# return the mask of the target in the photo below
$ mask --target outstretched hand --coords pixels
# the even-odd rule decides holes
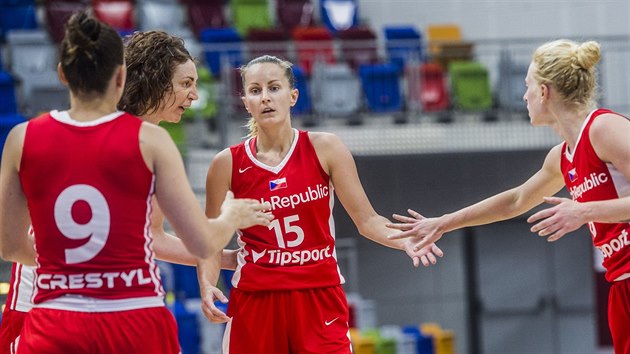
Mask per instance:
[[[587,222],[583,217],[583,210],[578,202],[566,198],[552,197],[544,197],[545,202],[554,206],[538,212],[526,219],[528,223],[536,223],[531,227],[531,231],[539,234],[539,236],[546,237],[549,242],[556,241],[568,233],[577,229]]]
[[[391,239],[399,239],[408,238],[414,245],[411,251],[416,252],[424,250],[426,253],[426,248],[439,240],[443,234],[439,227],[439,218],[426,218],[419,213],[411,209],[407,209],[410,216],[395,214],[392,216],[396,220],[401,222],[399,223],[391,223],[387,224],[387,227],[402,231],[401,233],[394,235],[388,237]],[[441,249],[438,253],[442,253]]]
[[[412,238],[410,238],[404,241],[404,249],[406,253],[412,260],[414,267],[419,267],[420,261],[426,267],[433,265],[437,263],[437,257],[443,257],[444,253],[438,246],[433,243],[425,246],[418,250],[413,249],[416,247],[417,241]]]
[[[254,199],[235,199],[232,191],[228,191],[225,199],[221,207],[221,214],[228,214],[237,220],[237,228],[243,229],[256,225],[268,226],[274,217],[272,213],[266,211],[270,209],[270,205],[267,203],[261,203]]]

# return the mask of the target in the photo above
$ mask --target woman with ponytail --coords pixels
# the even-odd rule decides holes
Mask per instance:
[[[37,267],[34,281],[33,308],[26,317],[17,347],[17,353],[65,354],[70,353],[180,353],[175,320],[164,304],[164,295],[154,258],[150,221],[153,194],[190,255],[200,258],[214,256],[226,245],[236,229],[245,225],[268,224],[263,205],[254,200],[235,200],[228,194],[218,218],[208,220],[202,212],[187,180],[181,156],[165,129],[116,109],[126,83],[126,70],[122,40],[114,29],[83,13],[76,13],[67,22],[58,68],[59,78],[70,90],[70,109],[66,111],[53,110],[16,127],[9,133],[1,161],[0,178],[0,255],[3,259]],[[35,236],[26,237],[30,224]]]
[[[630,119],[608,109],[596,108],[596,66],[601,56],[599,43],[592,41],[578,43],[567,40],[557,40],[542,45],[535,51],[525,79],[526,91],[524,95],[532,125],[546,125],[552,127],[564,141],[550,150],[540,170],[521,185],[462,209],[436,218],[426,218],[410,209],[410,216],[393,215],[401,223],[389,225],[404,232],[392,238],[414,237],[424,239],[415,246],[420,248],[441,238],[444,233],[466,227],[488,224],[518,216],[545,202],[552,206],[530,216],[527,221],[534,224],[530,230],[552,242],[586,224],[591,232],[594,244],[602,253],[607,280],[612,283],[608,305],[609,321],[615,353],[630,354],[630,237]],[[552,196],[566,186],[572,199]]]

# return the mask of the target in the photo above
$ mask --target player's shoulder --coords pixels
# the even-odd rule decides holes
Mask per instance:
[[[560,159],[561,156],[563,152],[565,146],[565,142],[563,142],[556,145],[551,148],[547,155],[547,158]]]
[[[618,161],[619,156],[627,156],[628,148],[627,139],[630,134],[630,120],[622,115],[609,111],[599,115],[591,124],[588,137],[597,157],[603,161],[609,162]]]
[[[227,173],[232,170],[232,166],[233,160],[231,148],[228,147],[222,150],[215,155],[212,159],[209,166],[209,172],[216,173],[218,170],[222,173]]]
[[[554,169],[558,166],[561,160],[563,153],[565,143],[563,142],[552,147],[547,154],[545,159],[544,161],[544,165]]]
[[[24,122],[19,124],[18,124],[11,128],[7,136],[5,143],[5,148],[4,148],[7,153],[12,152],[16,152],[21,151],[23,147],[26,134],[26,130],[29,122]]]
[[[233,160],[230,148],[226,148],[216,154],[212,159],[209,165],[207,175],[207,183],[212,180],[212,183],[219,184],[224,183],[229,184],[231,179],[232,171]],[[217,186],[214,184],[213,188]]]
[[[30,121],[26,121],[18,124],[12,127],[10,131],[10,134],[12,134],[23,139],[24,136],[28,125]]]
[[[320,148],[333,147],[337,145],[342,144],[341,139],[336,135],[332,133],[326,132],[308,132],[308,136],[311,142],[316,149]]]
[[[232,160],[232,149],[230,148],[225,148],[217,153],[214,157],[213,159],[213,163],[225,163]]]
[[[156,124],[150,123],[146,121],[142,121],[141,124],[141,129],[146,131],[151,134],[156,134],[159,132],[166,132],[166,130],[162,127]]]
[[[148,141],[159,144],[164,142],[164,139],[171,139],[170,135],[166,129],[160,126],[146,121],[142,121],[140,125],[140,137],[144,142]]]
[[[595,118],[591,124],[589,134],[591,138],[598,138],[606,139],[609,133],[616,131],[630,129],[630,119],[612,111],[608,111],[597,116],[597,120]]]

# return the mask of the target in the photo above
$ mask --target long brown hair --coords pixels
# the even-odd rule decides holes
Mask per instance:
[[[138,116],[142,116],[154,112],[159,109],[162,99],[173,90],[172,80],[176,67],[190,60],[194,60],[186,48],[182,39],[168,34],[162,31],[149,31],[145,32],[136,32],[125,39],[125,57],[127,68],[127,79],[123,95],[117,109],[123,110]]]

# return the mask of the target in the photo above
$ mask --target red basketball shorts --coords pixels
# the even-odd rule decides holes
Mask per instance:
[[[351,353],[348,322],[349,316],[346,298],[341,286],[337,287],[283,291],[244,292],[236,288],[232,289],[228,306],[228,315],[232,320],[227,324],[224,337],[223,354],[241,354],[264,353],[284,354],[293,353],[326,353],[347,354]]]
[[[630,353],[630,278],[621,281],[613,282],[610,290],[608,306],[608,310],[609,326],[611,331],[615,353]]]
[[[2,322],[0,326],[0,354],[15,354],[17,350],[17,344],[25,319],[27,316],[28,312],[26,312],[11,310],[6,307],[2,315]]]
[[[24,325],[18,347],[18,354],[66,354],[70,353],[77,354],[83,353],[98,354],[124,353],[145,354],[180,354],[180,349],[177,337],[177,327],[174,317],[164,306],[133,310],[109,312],[80,312],[39,308],[35,308],[30,311]]]

